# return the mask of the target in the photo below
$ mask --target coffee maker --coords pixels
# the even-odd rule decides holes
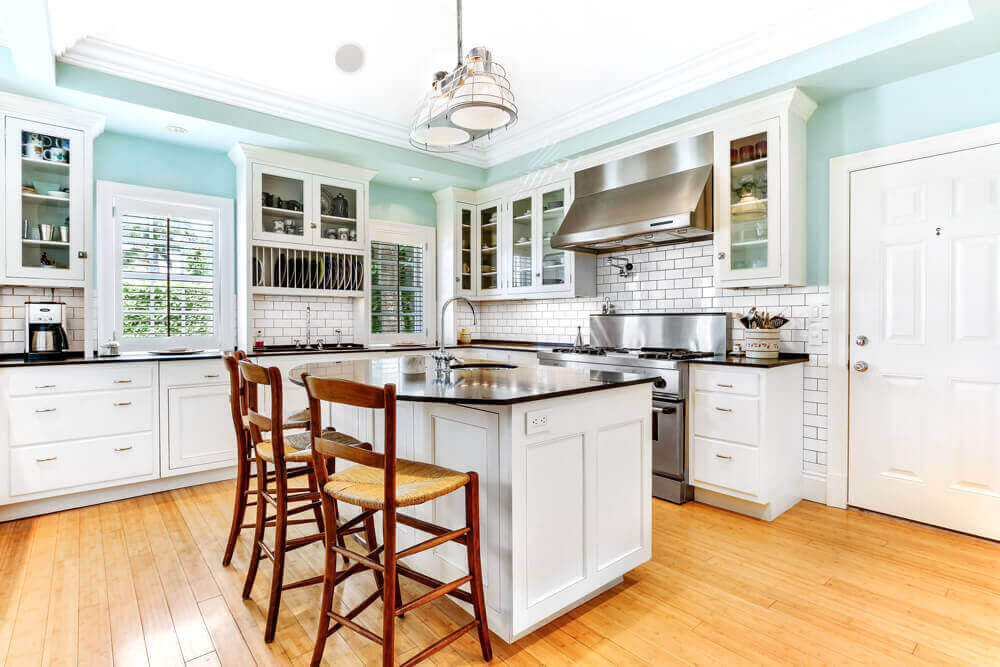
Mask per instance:
[[[68,346],[68,338],[63,324],[65,309],[65,304],[58,302],[28,302],[24,304],[26,309],[25,326],[25,360],[54,359],[61,359],[65,357]]]

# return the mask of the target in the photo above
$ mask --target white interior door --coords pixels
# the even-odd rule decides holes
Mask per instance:
[[[1000,237],[1000,146],[988,146],[856,172],[851,175],[851,304],[849,504],[1000,540]]]

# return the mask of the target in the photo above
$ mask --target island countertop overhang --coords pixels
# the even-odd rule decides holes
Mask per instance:
[[[510,369],[488,370],[484,369],[452,371],[445,377],[438,377],[432,369],[423,374],[403,374],[401,367],[401,356],[383,358],[314,362],[295,366],[289,372],[289,381],[302,386],[302,374],[349,380],[375,386],[395,384],[398,401],[407,401],[475,405],[506,405],[656,382],[657,374],[640,372],[632,373],[593,371],[557,367],[522,364]]]

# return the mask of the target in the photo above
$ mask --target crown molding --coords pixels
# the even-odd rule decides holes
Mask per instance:
[[[0,91],[0,114],[4,113],[18,117],[23,116],[54,125],[81,129],[89,133],[93,139],[104,131],[106,119],[104,115],[36,98]]]
[[[94,37],[85,37],[57,58],[60,62],[263,113],[410,150],[408,127],[342,108],[281,92],[183,63],[139,51]],[[438,154],[434,156],[478,167],[488,167],[482,151],[473,150],[450,154]]]
[[[377,171],[312,156],[242,143],[238,143],[227,153],[231,160],[238,165],[254,162],[267,164],[304,171],[330,177],[368,183],[377,175]]]

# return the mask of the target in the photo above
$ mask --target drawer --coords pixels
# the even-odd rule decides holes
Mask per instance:
[[[759,444],[760,419],[759,399],[740,396],[734,396],[700,391],[696,391],[694,397],[694,435],[754,445]]]
[[[94,392],[83,394],[20,397],[10,400],[9,416],[11,445],[21,445],[107,436],[153,430],[153,389],[133,390]]]
[[[732,443],[724,443],[696,437],[693,442],[692,477],[696,486],[707,485],[758,497],[760,490],[759,449]]]
[[[151,387],[153,377],[153,363],[110,364],[102,363],[92,363],[69,366],[50,366],[27,369],[20,369],[8,372],[9,392],[10,396],[23,396],[114,389]]]
[[[696,390],[702,391],[753,396],[758,396],[760,392],[760,375],[756,373],[739,373],[730,371],[705,368],[696,365],[694,369],[694,385]]]
[[[155,453],[152,433],[33,446],[11,449],[9,453],[10,469],[10,496],[17,496],[140,477],[147,477],[155,474]]]
[[[227,369],[222,359],[179,361],[160,362],[159,375],[162,386],[190,385],[228,383],[229,377]]]

